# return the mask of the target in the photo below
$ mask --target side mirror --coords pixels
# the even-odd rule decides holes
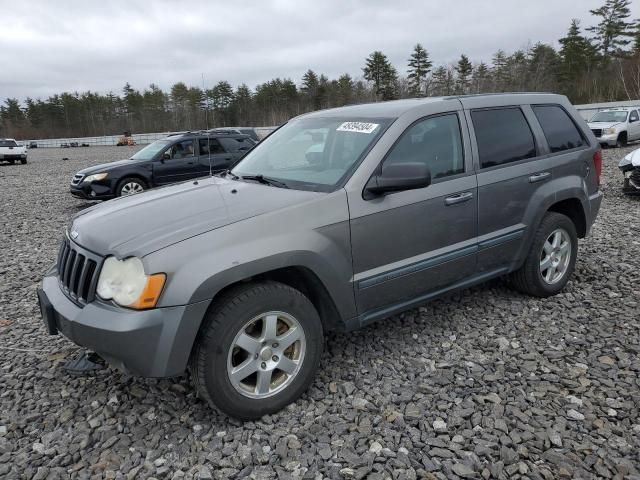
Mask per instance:
[[[387,193],[423,188],[428,187],[431,183],[431,173],[428,167],[423,163],[411,162],[413,163],[400,163],[383,166],[380,174],[375,175],[370,179],[365,188],[365,199],[369,199]]]
[[[164,152],[161,158],[161,160],[167,160],[171,159],[171,155],[169,153],[165,152],[165,154]]]

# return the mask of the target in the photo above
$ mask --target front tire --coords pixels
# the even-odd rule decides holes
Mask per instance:
[[[620,133],[618,137],[616,143],[616,147],[618,148],[622,148],[627,146],[627,137],[626,133]]]
[[[131,195],[133,194],[140,193],[147,189],[146,183],[140,179],[135,177],[127,177],[120,181],[118,184],[116,193],[118,197]]]
[[[573,273],[577,256],[578,245],[575,225],[567,216],[554,212],[548,212],[542,220],[536,232],[528,255],[522,267],[511,275],[512,283],[517,290],[527,294],[539,297],[548,297],[559,293],[565,286]]]
[[[20,160],[23,165],[27,163],[27,159],[25,158],[26,159],[22,159]]]
[[[209,311],[191,360],[192,382],[202,398],[228,415],[243,420],[252,420],[276,412],[297,399],[310,385],[318,368],[324,342],[322,325],[318,314],[312,303],[300,292],[284,284],[272,281],[239,286],[224,294]]]

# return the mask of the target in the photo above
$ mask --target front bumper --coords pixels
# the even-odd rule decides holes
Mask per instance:
[[[202,320],[208,307],[208,301],[182,306],[168,307],[139,311],[122,308],[100,301],[95,301],[81,307],[70,300],[61,289],[55,272],[51,271],[43,278],[42,288],[37,291],[43,320],[50,334],[61,333],[78,345],[94,351],[113,366],[134,374],[147,377],[167,377],[181,375],[185,371],[193,343]]]
[[[115,193],[109,185],[105,185],[94,182],[88,183],[82,182],[76,185],[72,184],[70,186],[70,192],[74,197],[89,200],[108,200],[116,197]]]
[[[623,193],[633,195],[640,195],[640,167],[629,167],[622,169],[623,177],[624,175],[623,188],[622,187]]]
[[[28,159],[26,154],[0,154],[0,161],[4,160],[7,161],[12,160],[17,161],[24,160]]]
[[[602,135],[601,137],[597,137],[598,142],[603,146],[616,146],[618,137],[618,134],[610,134],[608,135]]]

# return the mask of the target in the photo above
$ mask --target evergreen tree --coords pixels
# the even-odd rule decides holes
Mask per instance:
[[[593,33],[597,48],[602,55],[605,61],[608,59],[609,54],[619,56],[630,41],[629,37],[633,35],[632,28],[634,23],[627,20],[631,16],[629,6],[632,0],[606,0],[603,6],[594,10],[590,10],[591,14],[601,19],[598,24],[587,28],[588,31]]]
[[[509,59],[504,50],[500,49],[494,55],[492,61],[492,77],[494,81],[494,87],[496,92],[503,92],[509,90],[511,80],[509,66]]]
[[[595,47],[581,34],[578,20],[573,18],[567,35],[559,40],[561,47],[560,52],[561,61],[560,78],[566,84],[574,84],[580,76],[589,70],[596,57]]]
[[[409,86],[411,93],[417,96],[427,96],[427,88],[426,80],[432,66],[428,53],[420,43],[415,45],[414,50],[409,60],[408,65],[409,66],[408,73]]]
[[[489,85],[488,87],[489,77],[489,69],[486,63],[482,62],[473,70],[472,79],[472,88],[474,93],[487,92],[489,91]]]
[[[393,99],[396,95],[396,90],[397,72],[383,53],[379,51],[374,51],[366,60],[365,66],[363,69],[363,74],[365,79],[373,84],[375,94],[385,100]]]
[[[471,82],[471,77],[473,69],[472,65],[469,59],[466,55],[462,54],[460,59],[457,64],[455,68],[457,75],[457,82],[456,89],[459,94],[464,94],[469,93],[469,90]]]

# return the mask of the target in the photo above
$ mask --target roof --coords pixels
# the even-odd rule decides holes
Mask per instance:
[[[472,103],[475,103],[484,99],[494,99],[503,103],[508,100],[515,103],[524,101],[524,97],[536,96],[547,97],[565,97],[559,95],[541,92],[524,92],[520,93],[497,93],[436,97],[427,97],[369,103],[335,108],[317,111],[302,115],[304,118],[335,116],[339,117],[344,116],[370,118],[396,118],[414,108],[432,103],[455,100],[466,100]]]

